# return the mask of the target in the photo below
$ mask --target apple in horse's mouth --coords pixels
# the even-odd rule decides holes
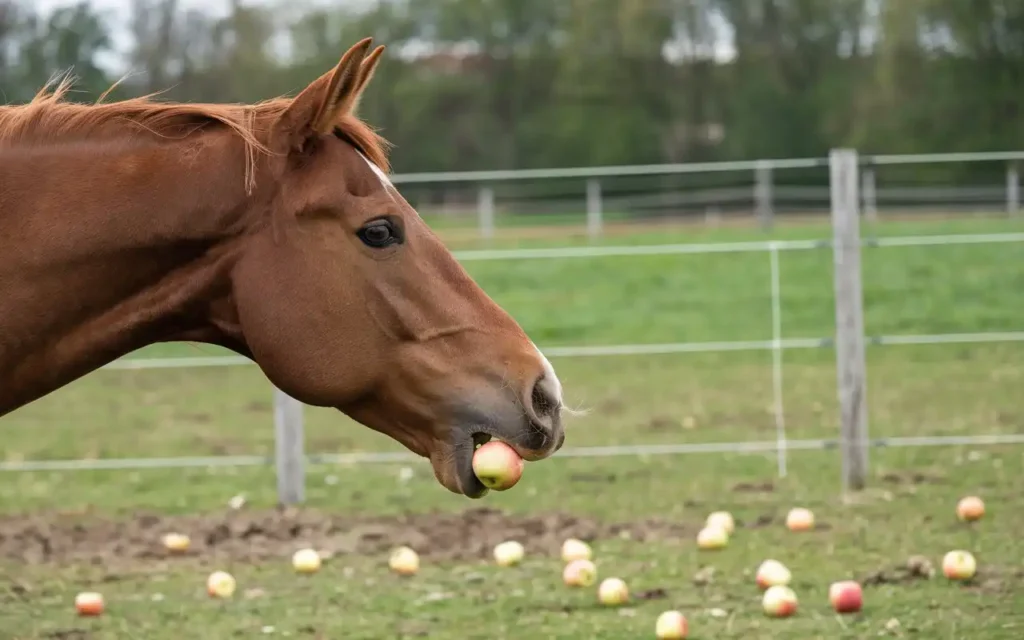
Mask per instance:
[[[509,489],[519,481],[525,462],[544,459],[556,451],[565,439],[559,432],[557,442],[549,434],[537,429],[510,435],[490,424],[488,420],[468,419],[460,422],[465,426],[455,428],[448,445],[441,454],[432,457],[439,479],[447,477],[451,483],[441,482],[450,489],[472,499],[482,498],[492,489],[499,491]]]
[[[472,463],[473,470],[477,478],[485,487],[499,491],[504,491],[514,486],[522,476],[524,461],[512,447],[500,440],[491,440],[479,446],[474,453]]]

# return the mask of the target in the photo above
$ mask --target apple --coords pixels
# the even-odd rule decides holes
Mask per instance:
[[[611,577],[603,580],[599,586],[598,591],[598,598],[601,604],[608,606],[618,606],[627,603],[629,599],[629,591],[627,586],[621,578]]]
[[[207,582],[207,592],[211,597],[224,598],[230,598],[233,594],[236,588],[236,581],[229,573],[222,571],[215,571],[209,575]]]
[[[506,541],[495,546],[493,553],[496,563],[500,566],[512,566],[518,564],[523,559],[525,552],[523,545],[516,541]]]
[[[584,587],[592,585],[596,579],[597,575],[596,567],[592,561],[584,559],[578,559],[570,562],[566,565],[563,571],[563,581],[567,586],[574,587]]]
[[[813,529],[815,522],[813,513],[806,508],[798,507],[790,510],[786,519],[786,526],[792,531],[804,531]]]
[[[863,593],[861,585],[858,582],[849,580],[832,583],[829,590],[829,600],[835,611],[839,613],[848,613],[857,612],[861,610],[863,603]]]
[[[561,556],[564,562],[568,563],[578,559],[588,560],[592,559],[592,551],[589,545],[580,539],[570,538],[564,541],[561,551]]]
[[[724,547],[728,544],[729,538],[728,532],[720,526],[706,526],[698,533],[697,540],[698,547],[702,549],[719,549]]]
[[[162,542],[166,548],[172,551],[184,551],[190,546],[190,539],[187,535],[179,533],[167,533],[162,538]]]
[[[478,448],[474,453],[472,467],[475,475],[485,487],[499,491],[507,490],[517,484],[523,473],[524,461],[514,449],[506,443],[496,440],[491,440]]]
[[[322,558],[316,550],[309,548],[305,548],[297,551],[293,554],[292,561],[293,567],[297,572],[304,573],[313,573],[320,569],[322,562]]]
[[[982,499],[976,496],[969,496],[961,499],[958,503],[956,511],[958,517],[961,521],[970,522],[978,520],[984,515],[985,507]]]
[[[686,638],[688,631],[688,622],[684,615],[679,611],[672,610],[661,613],[657,618],[655,634],[658,640],[674,640]]]
[[[948,552],[944,557],[942,564],[942,569],[945,576],[952,580],[970,580],[975,574],[977,567],[976,561],[974,557],[969,551],[961,550],[956,550]]]
[[[772,559],[768,559],[761,563],[756,573],[756,583],[763,591],[775,585],[787,586],[791,580],[791,573],[789,569],[779,561]]]
[[[418,555],[412,548],[405,546],[400,546],[392,551],[389,557],[389,568],[396,573],[400,575],[412,575],[418,572],[420,562]]]
[[[726,511],[717,511],[710,514],[707,518],[705,524],[706,527],[719,526],[724,529],[731,536],[735,530],[735,522],[731,514]]]
[[[76,595],[75,600],[75,608],[80,616],[98,616],[102,614],[104,610],[104,601],[102,595],[96,592],[83,592]]]
[[[794,614],[797,608],[797,598],[793,590],[789,587],[785,585],[775,585],[767,589],[764,593],[762,600],[762,606],[765,613],[770,616],[779,618],[788,617]]]

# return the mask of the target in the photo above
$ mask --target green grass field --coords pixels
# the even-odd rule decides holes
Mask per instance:
[[[869,489],[843,497],[837,451],[791,451],[787,478],[777,478],[774,453],[554,459],[530,465],[516,489],[471,503],[438,487],[425,462],[309,468],[307,505],[296,511],[276,509],[273,471],[265,467],[6,473],[0,487],[0,638],[228,638],[261,635],[317,638],[597,638],[653,638],[654,620],[661,610],[679,607],[690,619],[692,638],[1019,638],[1024,628],[1024,447],[993,446],[873,449]],[[542,348],[556,346],[771,339],[768,258],[761,253],[465,263],[484,288],[514,315]],[[254,366],[217,369],[98,372],[5,418],[0,454],[8,460],[273,454],[271,388]],[[770,352],[555,359],[570,402],[591,412],[569,422],[567,446],[770,440],[775,438]],[[868,347],[871,436],[1024,434],[1024,344]],[[959,333],[1024,330],[1024,246],[1007,244],[864,250],[866,328],[870,335]],[[784,393],[789,438],[833,438],[837,432],[835,366],[829,349],[785,352]],[[832,334],[831,253],[807,250],[780,256],[784,338],[826,337]],[[570,534],[593,540],[600,577],[618,575],[632,587],[633,603],[619,610],[599,608],[592,589],[573,591],[561,586],[557,547]],[[632,244],[828,237],[827,226],[794,223],[772,232],[682,226],[616,231],[601,243]],[[390,440],[327,410],[307,409],[308,452],[400,451]],[[763,617],[752,573],[768,557],[790,566],[801,610],[790,620]],[[979,558],[979,575],[967,585],[909,576],[899,569],[911,555],[924,554],[937,566],[946,550],[968,548]],[[865,234],[904,235],[1024,231],[1024,221],[979,219],[881,224]],[[487,244],[462,235],[449,241],[457,249],[586,244],[581,234],[553,227],[544,234],[505,233]],[[699,552],[693,540],[708,511],[730,509],[741,523],[727,550]],[[839,619],[828,607],[828,584],[849,577],[865,580],[865,612]],[[420,575],[404,579],[387,573],[387,550],[408,543],[423,555]],[[295,576],[288,563],[292,551],[309,544],[332,553],[319,575]],[[204,593],[205,576],[216,567],[232,571],[240,588],[230,602],[211,601]],[[521,567],[500,569],[489,560],[493,545],[509,537],[523,541],[529,555]],[[85,589],[104,593],[109,612],[94,621],[75,617],[72,598]],[[973,527],[955,521],[955,502],[968,493],[984,497],[989,513]],[[813,532],[792,534],[781,524],[790,506],[812,507],[821,526]],[[193,550],[172,558],[160,547],[159,535],[176,528],[192,535]],[[219,351],[199,345],[164,345],[132,357],[210,355]],[[236,493],[248,499],[240,512],[225,506]]]

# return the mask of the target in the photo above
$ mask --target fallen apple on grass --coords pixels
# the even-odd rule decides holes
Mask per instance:
[[[963,581],[973,578],[976,572],[977,566],[975,558],[969,551],[963,550],[954,550],[945,554],[942,563],[942,569],[945,576],[950,580]]]
[[[724,529],[731,536],[735,530],[735,522],[733,517],[728,511],[717,511],[710,514],[707,518],[705,523],[705,527],[719,526]]]
[[[224,571],[215,571],[208,576],[207,583],[207,592],[211,597],[220,598],[230,598],[236,590],[236,582],[233,576]]]
[[[563,581],[567,586],[574,587],[584,587],[592,585],[595,582],[597,575],[596,567],[592,561],[584,559],[577,559],[567,564],[563,571]]]
[[[102,595],[96,592],[83,592],[76,595],[75,602],[75,606],[76,610],[80,616],[98,616],[102,614],[105,607]]]
[[[839,613],[851,613],[861,611],[863,604],[863,591],[861,586],[858,582],[851,580],[837,581],[831,585],[829,591],[829,600],[834,610]]]
[[[956,512],[959,519],[965,522],[971,522],[979,520],[985,514],[985,508],[983,500],[976,496],[968,496],[963,498],[958,502]]]
[[[798,507],[790,510],[786,519],[786,526],[792,531],[802,531],[813,530],[815,523],[815,519],[813,514],[809,509]]]
[[[418,572],[420,563],[418,555],[414,550],[407,546],[400,546],[392,551],[389,556],[389,568],[394,572],[400,575],[407,576],[413,575]]]
[[[760,589],[765,590],[773,586],[785,586],[789,584],[791,580],[791,571],[779,561],[772,559],[768,559],[761,563],[756,573],[755,579],[757,584]]]
[[[720,549],[726,547],[729,541],[729,535],[727,531],[720,526],[706,526],[698,532],[697,543],[699,548],[707,550]]]
[[[499,566],[507,567],[516,565],[520,563],[524,557],[525,553],[525,549],[522,544],[516,541],[506,541],[496,545],[493,551],[493,555],[496,562]]]
[[[777,585],[768,588],[765,592],[762,599],[762,606],[764,611],[768,616],[778,618],[784,618],[793,615],[796,611],[798,602],[795,593],[790,587],[783,585]]]
[[[474,453],[472,463],[473,472],[483,485],[489,489],[500,491],[509,489],[517,484],[523,474],[524,461],[510,445],[497,440],[492,440],[480,446]]]
[[[321,556],[316,550],[309,548],[305,548],[297,551],[293,554],[292,563],[295,570],[300,573],[314,573],[320,569],[322,562]]]
[[[165,547],[169,550],[179,552],[187,550],[190,545],[190,540],[189,536],[179,533],[169,533],[162,536],[162,541]]]
[[[674,610],[662,612],[657,618],[655,628],[655,635],[658,640],[676,640],[686,638],[688,631],[688,623],[686,618],[681,612]]]
[[[599,586],[598,591],[598,599],[601,604],[607,606],[619,606],[629,602],[629,591],[627,585],[622,579],[615,577],[611,577],[603,580]]]
[[[561,550],[562,561],[568,563],[578,559],[588,560],[592,560],[592,550],[586,542],[575,538],[570,538],[564,541]]]

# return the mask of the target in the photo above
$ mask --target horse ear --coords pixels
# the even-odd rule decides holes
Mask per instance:
[[[295,151],[301,151],[311,139],[332,133],[340,115],[350,112],[357,104],[362,91],[373,72],[383,50],[383,45],[367,56],[373,38],[365,38],[352,47],[343,55],[335,68],[309,84],[292,102],[275,122],[271,134],[271,146],[274,151],[285,154]]]
[[[357,109],[365,88],[373,76],[379,63],[381,56],[385,49],[385,45],[379,45],[365,57],[360,66],[360,78],[354,94],[354,98],[348,112],[354,113]]]

